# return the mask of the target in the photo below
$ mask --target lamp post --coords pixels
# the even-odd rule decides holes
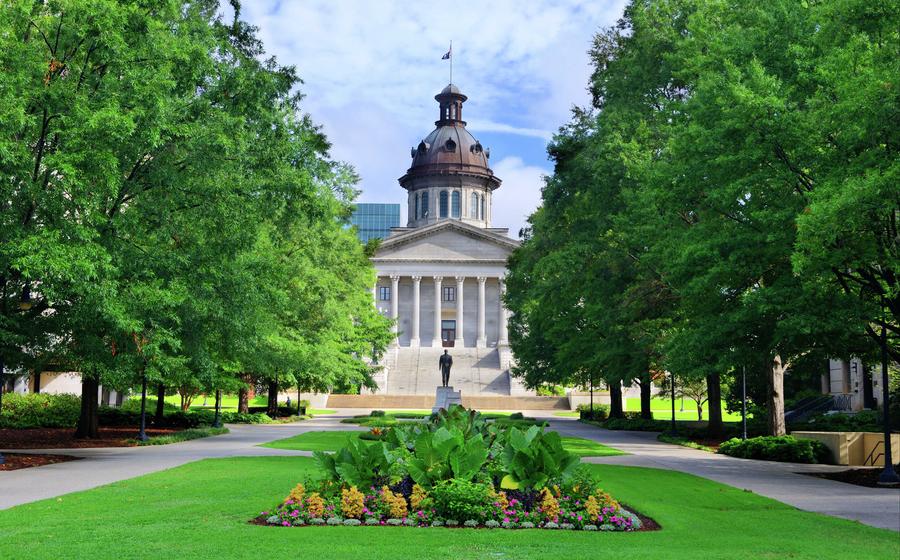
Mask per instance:
[[[671,372],[671,411],[672,415],[671,422],[671,427],[670,429],[673,436],[676,432],[675,409],[675,398],[676,400],[675,391],[675,377],[674,372]]]
[[[218,428],[222,427],[220,411],[221,409],[221,390],[216,388],[215,413],[215,417],[213,427]]]
[[[742,365],[741,367],[742,373],[742,440],[747,440],[747,423],[746,406],[747,402],[746,383],[746,367]]]
[[[146,396],[147,388],[146,365],[143,367],[142,378],[141,409],[140,416],[140,426],[138,438],[139,441],[145,442],[149,439],[146,433]]]
[[[878,484],[892,486],[900,483],[900,476],[894,471],[892,455],[889,400],[890,396],[889,391],[888,360],[887,331],[887,323],[885,315],[885,303],[884,296],[882,296],[882,330],[881,334],[882,382],[882,397],[883,419],[884,441],[885,450],[884,455],[884,469],[879,476]]]
[[[4,377],[5,373],[4,368],[5,366],[4,361],[2,356],[0,356],[0,414],[2,414],[2,397],[4,389]],[[5,464],[5,459],[2,453],[0,453],[0,465]]]

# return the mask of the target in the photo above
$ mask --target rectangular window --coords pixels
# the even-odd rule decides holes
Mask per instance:
[[[455,300],[455,287],[449,286],[451,287],[443,287],[443,301],[451,302]]]
[[[380,286],[379,289],[379,301],[390,301],[391,297],[391,286]]]

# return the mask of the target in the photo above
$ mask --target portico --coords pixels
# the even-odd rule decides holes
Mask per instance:
[[[482,274],[475,276],[460,275],[458,270],[441,274],[395,274],[379,277],[375,290],[377,307],[395,320],[394,331],[396,335],[394,345],[414,348],[423,347],[472,347],[483,348],[508,345],[507,312],[502,303],[502,295],[505,289],[503,276]]]

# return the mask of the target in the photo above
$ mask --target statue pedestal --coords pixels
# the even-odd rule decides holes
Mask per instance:
[[[450,387],[445,387],[439,386],[436,390],[436,400],[432,412],[435,413],[442,409],[448,409],[453,404],[462,405],[461,396],[461,391],[454,391],[452,386]]]

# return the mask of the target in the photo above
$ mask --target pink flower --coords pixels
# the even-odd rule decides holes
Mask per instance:
[[[288,521],[283,521],[281,525],[286,527],[291,525],[290,524]]]
[[[504,517],[503,522],[508,523],[510,522],[510,518],[508,517]]]

